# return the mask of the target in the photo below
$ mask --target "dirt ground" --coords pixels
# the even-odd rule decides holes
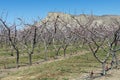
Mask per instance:
[[[112,70],[110,70],[106,76],[100,77],[99,77],[93,80],[120,80],[120,70],[116,69]]]
[[[79,77],[80,78],[72,79],[73,80],[120,80],[120,70],[118,69],[114,69],[112,70],[111,70],[108,72],[107,73],[105,76],[100,76],[100,74],[95,74],[93,79],[89,78],[89,74],[86,73]]]

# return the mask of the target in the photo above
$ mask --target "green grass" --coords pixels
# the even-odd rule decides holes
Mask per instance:
[[[91,53],[86,53],[85,55],[77,56],[67,59],[59,61],[48,63],[47,63],[40,65],[29,67],[25,69],[22,69],[18,70],[15,72],[10,73],[9,77],[10,76],[18,77],[20,76],[23,78],[21,79],[28,80],[70,80],[68,79],[72,76],[73,77],[79,76],[83,73],[88,73],[92,70],[98,69],[100,64],[98,63],[97,62],[93,56],[92,57]],[[88,58],[85,56],[89,56]]]
[[[15,51],[12,52],[14,52],[13,55],[15,56],[11,56],[11,51],[8,47],[6,52],[6,49],[4,47],[0,49],[0,68],[3,68],[3,66],[6,66],[6,68],[10,68],[14,67],[12,68],[16,67],[16,57],[15,59],[16,55]],[[36,62],[44,59],[44,48],[42,47],[39,48],[41,49],[40,51],[38,47],[36,47],[35,50],[34,54],[32,56],[32,60],[34,64]],[[26,50],[20,50],[20,66],[27,65],[28,65],[28,53],[27,55]],[[50,60],[50,58],[55,58],[55,54],[56,56],[55,51],[56,50],[51,50],[54,49],[53,47],[49,46],[47,54],[47,56]],[[66,51],[66,54],[71,54],[73,50],[74,53],[76,49],[73,47],[71,46],[70,45]],[[63,56],[63,49],[61,49],[59,53],[59,56]],[[79,51],[83,50],[84,49],[80,48],[78,49],[76,50]],[[38,52],[39,50],[40,52],[41,53]]]
[[[17,80],[18,77],[21,77],[21,80],[23,79],[24,80],[68,80],[72,78],[77,77],[84,73],[89,73],[91,71],[95,71],[97,69],[101,69],[101,64],[98,62],[97,61],[94,57],[92,53],[89,52],[83,55],[77,56],[76,56],[66,59],[59,61],[57,61],[49,63],[41,64],[34,66],[29,67],[29,66],[26,68],[22,68],[12,72],[7,72],[10,74],[6,76],[3,76],[3,78],[6,77],[10,78],[12,77],[16,80]],[[15,58],[9,57],[7,57],[4,59],[0,63],[2,62],[2,65],[0,65],[1,66],[3,66],[5,64],[7,64],[8,68],[12,68],[15,67]],[[43,49],[40,53],[37,53],[37,49],[38,50],[36,47],[35,51],[35,55],[34,53],[32,58],[33,63],[37,61],[45,59],[44,58],[44,53]],[[69,46],[66,52],[66,54],[71,54],[71,48],[73,52],[76,50],[79,52],[88,50],[88,47],[86,46],[80,47],[77,49],[71,46]],[[27,64],[28,64],[28,57],[27,53],[23,53],[21,57],[20,58],[20,65]],[[49,58],[53,58],[55,55],[55,54],[54,50],[51,50],[52,46],[50,49],[49,48],[47,54]],[[103,56],[106,56],[106,54],[104,54],[104,51],[100,50],[99,51],[97,54],[101,59],[105,57]],[[60,56],[63,56],[63,51],[61,48],[60,52]],[[7,55],[2,55],[2,57],[4,57]],[[2,54],[1,52],[0,54]]]

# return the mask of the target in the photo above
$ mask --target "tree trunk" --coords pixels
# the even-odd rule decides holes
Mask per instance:
[[[29,53],[29,65],[32,65],[32,55],[33,54]]]
[[[46,42],[44,46],[45,46],[45,50],[44,53],[45,51],[44,55],[44,59],[47,60],[47,47]]]
[[[66,50],[68,45],[65,45],[64,50],[64,58],[66,55]]]
[[[102,75],[104,76],[106,74],[105,63],[104,61],[102,64]]]
[[[117,69],[119,62],[118,64],[118,59],[116,55],[116,53],[114,53],[115,61],[115,66]]]
[[[56,52],[56,56],[59,56],[59,52],[61,48],[60,46]]]
[[[19,52],[20,51],[16,50],[16,68],[19,68]]]
[[[113,65],[112,64],[112,68],[113,66],[117,68],[119,63],[118,64],[118,60],[115,52],[113,52],[112,55],[112,62],[115,62],[115,66]]]
[[[55,59],[57,59],[59,55],[59,52],[61,48],[60,46],[56,51],[55,49]]]

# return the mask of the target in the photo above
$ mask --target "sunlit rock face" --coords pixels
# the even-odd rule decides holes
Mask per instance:
[[[101,26],[101,25],[106,27],[106,28],[111,30],[116,27],[118,27],[117,22],[116,24],[116,19],[119,23],[120,21],[120,16],[116,15],[104,15],[100,16],[92,15],[88,15],[82,14],[78,15],[74,15],[58,12],[51,12],[49,13],[48,13],[47,17],[43,19],[38,23],[35,25],[39,26],[46,22],[46,24],[44,24],[48,27],[46,28],[53,28],[53,27],[56,22],[56,26],[59,28],[63,28],[64,30],[64,26],[71,27],[71,28],[75,28],[80,27],[78,23],[79,22],[82,26],[86,26],[86,24],[89,24],[87,23],[91,22],[90,25],[87,25],[88,26],[91,28],[91,27],[95,27],[96,28]],[[57,21],[57,22],[54,21],[58,20]],[[77,19],[78,22],[76,22]],[[74,20],[75,18],[76,20]],[[66,24],[68,25],[65,25]]]

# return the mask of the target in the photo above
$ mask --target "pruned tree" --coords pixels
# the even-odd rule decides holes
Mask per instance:
[[[16,52],[16,68],[20,67],[19,66],[19,55],[20,54],[19,47],[18,43],[19,44],[17,33],[17,28],[16,30],[17,25],[15,24],[11,25],[13,26],[8,26],[6,22],[5,20],[4,22],[4,20],[0,18],[0,22],[1,22],[3,27],[4,27],[7,32],[7,35],[4,36],[7,36],[9,40],[11,45],[14,49]],[[11,28],[15,29],[13,30],[13,32]]]
[[[83,42],[85,41],[88,45],[90,49],[90,50],[95,58],[100,64],[101,62],[102,68],[102,73],[100,74],[105,75],[106,73],[106,65],[108,58],[109,60],[110,55],[111,51],[110,53],[110,48],[108,47],[108,49],[107,50],[106,46],[111,46],[110,45],[110,43],[107,43],[108,38],[108,34],[107,34],[102,30],[104,30],[104,26],[103,25],[99,25],[99,26],[95,24],[96,25],[92,25],[94,18],[92,15],[90,17],[86,17],[86,15],[83,16],[85,17],[89,20],[84,24],[82,25],[79,20],[74,17],[72,17],[77,23],[79,27],[78,31],[77,28],[74,33],[76,32],[76,36],[77,34],[82,40],[83,38]],[[104,56],[99,56],[99,54],[104,54]],[[103,51],[102,52],[102,53],[99,52]],[[103,33],[100,32],[102,31]]]
[[[30,65],[32,65],[32,54],[34,54],[34,50],[36,46],[37,42],[36,43],[37,33],[37,25],[36,27],[35,23],[32,25],[23,23],[24,27],[25,26],[23,30],[22,29],[20,36],[21,34],[21,38],[22,44],[27,51],[28,55],[29,66]],[[20,19],[19,19],[19,20],[23,21]]]

